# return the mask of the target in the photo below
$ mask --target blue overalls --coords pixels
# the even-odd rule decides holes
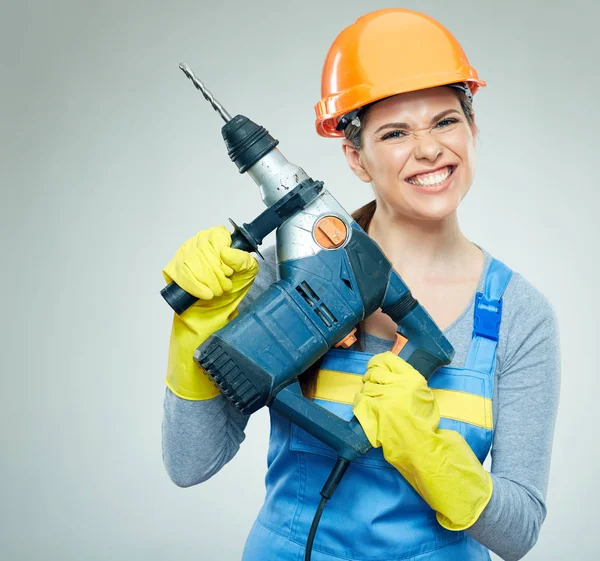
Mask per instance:
[[[446,530],[438,524],[435,513],[394,467],[384,459],[381,447],[352,462],[333,496],[326,505],[316,533],[312,555],[312,561],[459,561],[490,560],[488,550],[466,533]],[[332,449],[271,410],[271,430],[266,479],[266,499],[246,543],[242,561],[302,561],[308,533],[320,499],[320,492],[336,460],[336,454]],[[476,294],[473,338],[464,368],[442,367],[435,372],[429,382],[437,401],[441,417],[440,428],[456,430],[464,437],[482,463],[490,450],[493,435],[492,410],[496,353],[502,310],[502,296],[513,272],[501,262],[493,259],[486,275],[484,292]],[[346,420],[351,420],[354,396],[361,388],[366,366],[372,354],[350,350],[332,349],[324,356],[318,376],[315,401]]]

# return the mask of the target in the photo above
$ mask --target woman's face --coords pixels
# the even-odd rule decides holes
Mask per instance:
[[[475,157],[474,144],[474,126],[470,126],[462,110],[457,96],[448,86],[397,95],[379,102],[369,109],[362,135],[362,148],[358,152],[349,141],[344,140],[344,151],[352,169],[363,181],[372,183],[376,195],[378,206],[391,213],[422,220],[441,220],[453,213],[470,188],[473,178]]]

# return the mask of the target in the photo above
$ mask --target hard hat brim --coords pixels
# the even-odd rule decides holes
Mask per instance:
[[[386,84],[383,88],[373,84],[363,84],[334,95],[329,96],[319,101],[315,106],[315,111],[317,115],[316,126],[317,133],[324,137],[342,137],[345,133],[336,129],[340,117],[365,105],[396,95],[458,83],[467,83],[473,95],[480,88],[486,86],[486,82],[478,78],[477,73],[471,66],[462,71],[449,73],[430,74],[426,76],[414,76],[409,79],[399,80],[391,84]]]

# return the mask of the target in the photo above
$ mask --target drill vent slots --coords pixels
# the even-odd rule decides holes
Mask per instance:
[[[305,280],[295,288],[298,292],[314,311],[324,324],[328,327],[332,327],[333,324],[337,323],[337,320],[325,304],[321,302],[320,298],[308,284]]]

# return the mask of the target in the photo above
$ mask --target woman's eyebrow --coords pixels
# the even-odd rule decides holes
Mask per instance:
[[[376,130],[374,134],[376,134],[382,130],[389,128],[411,128],[408,124],[404,122],[391,122],[383,125]],[[442,118],[452,113],[459,113],[458,109],[447,109],[437,114],[431,119],[430,124],[432,124]]]

